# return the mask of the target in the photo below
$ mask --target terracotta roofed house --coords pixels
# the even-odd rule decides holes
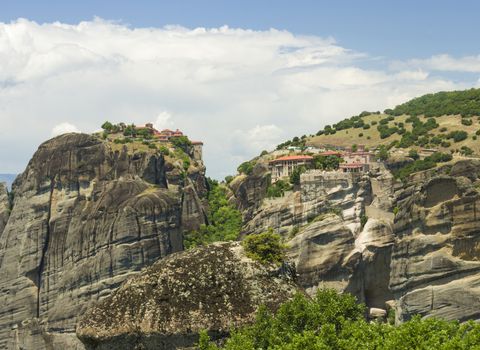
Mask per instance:
[[[289,156],[284,156],[273,160],[269,162],[269,167],[271,171],[271,177],[272,183],[283,177],[289,177],[297,167],[302,166],[310,167],[313,161],[313,157],[306,155],[293,155]]]

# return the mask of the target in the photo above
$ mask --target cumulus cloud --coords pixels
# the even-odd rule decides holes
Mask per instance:
[[[53,128],[51,132],[51,136],[53,137],[67,133],[77,133],[81,131],[74,125],[67,122],[63,122],[53,127]]]
[[[157,130],[162,130],[164,129],[171,128],[175,125],[174,124],[172,117],[170,113],[166,111],[161,111],[163,112],[159,113],[154,123],[153,122],[154,126]]]
[[[397,69],[365,68],[362,64],[370,56],[342,47],[332,38],[298,35],[280,30],[258,31],[225,27],[192,29],[176,26],[157,28],[135,28],[99,19],[72,25],[55,22],[41,25],[23,18],[11,23],[0,23],[0,172],[21,172],[38,144],[52,135],[52,130],[65,122],[65,116],[79,129],[86,132],[97,130],[105,120],[142,124],[152,121],[157,127],[180,128],[193,139],[204,141],[206,165],[210,176],[221,177],[234,171],[238,163],[293,136],[314,133],[325,125],[364,110],[381,110],[423,93],[466,87],[477,82],[477,76],[470,81],[453,81],[440,75],[430,75],[431,66],[412,61]]]

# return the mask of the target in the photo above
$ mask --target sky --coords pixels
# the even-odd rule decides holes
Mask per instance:
[[[344,0],[330,1],[250,1],[121,1],[0,1],[0,173],[20,173],[40,143],[63,132],[94,132],[106,120],[139,124],[151,121],[159,128],[181,128],[191,139],[204,141],[204,156],[208,175],[219,179],[234,173],[238,164],[294,136],[314,133],[326,125],[366,110],[375,111],[393,107],[423,93],[478,87],[480,83],[480,48],[478,43],[480,3],[473,1],[348,1]]]

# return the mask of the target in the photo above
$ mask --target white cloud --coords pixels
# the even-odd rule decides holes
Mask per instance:
[[[154,123],[153,123],[155,128],[159,130],[167,129],[168,128],[172,128],[174,125],[171,114],[170,113],[166,111],[161,111],[163,112],[159,113]]]
[[[66,114],[77,129],[88,132],[96,130],[106,120],[139,124],[154,122],[158,127],[179,128],[195,139],[204,141],[206,163],[210,176],[220,177],[233,172],[238,163],[292,136],[313,133],[325,125],[364,110],[381,110],[421,94],[441,90],[469,87],[470,82],[455,82],[437,75],[433,76],[419,63],[412,62],[397,70],[362,68],[362,63],[368,55],[342,47],[331,38],[298,35],[278,30],[258,31],[225,27],[189,29],[177,26],[158,28],[135,28],[98,19],[73,25],[58,23],[39,24],[22,19],[8,24],[0,23],[0,168],[0,172],[21,171],[38,144],[50,136],[53,128],[64,123]],[[17,144],[15,151],[11,150],[10,144]]]
[[[51,132],[51,136],[53,137],[67,133],[77,133],[81,131],[74,125],[67,122],[63,122],[53,127],[53,128]]]
[[[405,69],[411,67],[427,69],[436,71],[455,72],[459,72],[480,73],[480,55],[474,56],[467,56],[456,58],[446,54],[442,54],[440,55],[435,55],[429,58],[423,59],[413,59],[405,61],[393,62],[391,66],[394,69]]]

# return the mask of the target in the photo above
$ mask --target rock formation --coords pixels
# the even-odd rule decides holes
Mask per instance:
[[[478,274],[480,266],[480,221],[478,217],[480,177],[480,160],[471,159],[459,161],[412,175],[405,184],[395,179],[387,169],[379,169],[363,177],[346,179],[344,174],[312,172],[303,175],[299,191],[286,193],[284,197],[271,199],[265,198],[250,209],[251,220],[245,223],[244,234],[254,234],[272,228],[288,240],[290,258],[296,263],[299,284],[311,294],[318,288],[331,287],[353,293],[370,308],[386,309],[396,306],[397,321],[405,321],[415,314],[463,320],[480,318],[480,278]]]
[[[198,339],[198,332],[206,329],[213,338],[224,336],[234,327],[253,321],[255,312],[260,305],[265,305],[270,309],[274,309],[293,295],[297,289],[290,276],[280,274],[276,266],[265,266],[246,257],[240,244],[236,243],[222,243],[171,255],[161,260],[130,279],[112,294],[84,314],[77,329],[78,336],[85,344],[88,350],[174,349],[192,346]]]
[[[10,212],[10,202],[9,195],[7,191],[7,189],[4,183],[0,183],[0,237],[2,233],[8,220],[8,219]]]
[[[114,150],[113,145],[94,136],[82,134],[67,134],[48,141],[41,145],[24,172],[13,184],[15,198],[11,213],[0,237],[0,349],[84,349],[75,335],[76,320],[89,305],[105,298],[127,278],[160,258],[182,249],[182,231],[205,223],[201,199],[205,194],[204,168],[201,164],[189,168],[185,176],[175,176],[175,172],[183,173],[176,164],[155,151],[138,152],[123,148]],[[4,201],[4,192],[0,192],[0,218]]]
[[[456,320],[480,319],[480,222],[479,218],[480,198],[478,191],[480,172],[480,160],[466,160],[458,162],[452,166],[446,166],[434,171],[430,171],[413,176],[408,185],[397,194],[399,211],[395,221],[396,240],[391,261],[392,270],[390,287],[397,301],[397,317],[399,321],[407,320],[414,314],[433,316]]]

